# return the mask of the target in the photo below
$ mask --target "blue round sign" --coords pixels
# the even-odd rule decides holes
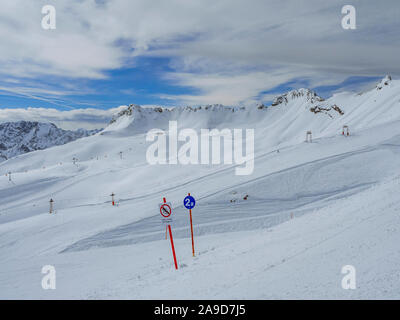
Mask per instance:
[[[187,209],[191,209],[195,207],[195,199],[191,196],[186,196],[184,199],[183,203],[184,205]]]

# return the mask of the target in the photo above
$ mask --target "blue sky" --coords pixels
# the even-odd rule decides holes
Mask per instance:
[[[168,58],[137,58],[136,66],[107,71],[105,79],[93,80],[88,79],[80,80],[67,79],[60,77],[53,77],[35,80],[27,80],[34,86],[37,81],[42,85],[49,86],[56,90],[63,90],[63,86],[57,86],[58,82],[72,82],[81,89],[80,94],[70,94],[60,97],[47,94],[34,94],[35,98],[23,94],[13,93],[3,90],[0,98],[2,107],[13,108],[40,107],[64,110],[93,107],[101,109],[114,108],[118,106],[133,103],[143,105],[164,105],[169,106],[176,105],[176,101],[161,96],[166,95],[202,95],[196,87],[177,85],[172,80],[163,79],[162,75],[167,72],[173,72]],[[310,81],[299,78],[280,84],[271,89],[260,92],[255,98],[260,103],[267,104],[271,102],[270,95],[278,95],[284,92],[302,87],[314,89],[320,96],[327,98],[335,92],[342,90],[355,91],[378,81],[380,77],[354,77],[350,76],[338,84],[322,86],[310,86]],[[0,86],[7,85],[0,82]]]
[[[23,82],[30,86],[34,86],[40,84],[41,87],[50,87],[57,91],[63,91],[66,84],[71,83],[80,88],[79,94],[71,93],[61,97],[48,94],[32,93],[37,99],[30,97],[31,94],[25,95],[22,91],[20,94],[2,90],[1,101],[2,107],[14,108],[35,107],[49,107],[64,110],[69,110],[72,108],[81,108],[94,107],[102,109],[114,108],[115,107],[132,103],[144,105],[173,105],[172,100],[160,98],[159,94],[172,94],[176,95],[185,94],[195,94],[197,89],[188,87],[176,85],[166,80],[162,80],[162,75],[166,72],[173,72],[169,64],[168,58],[161,58],[152,57],[148,58],[135,58],[135,67],[126,67],[115,70],[110,70],[104,71],[106,79],[70,79],[56,76],[40,78],[35,80],[27,79]],[[0,81],[0,87],[8,84]],[[64,85],[56,85],[61,82]]]
[[[227,105],[245,105],[268,104],[274,96],[293,89],[304,87],[312,89],[325,98],[341,90],[361,91],[372,86],[388,73],[395,78],[400,74],[399,52],[400,42],[399,1],[388,0],[378,6],[373,0],[356,0],[352,2],[356,10],[356,30],[346,30],[341,27],[342,8],[348,1],[291,0],[284,3],[277,0],[253,0],[246,2],[238,0],[169,1],[121,0],[41,0],[35,1],[3,0],[0,16],[0,110],[41,108],[65,111],[80,109],[106,110],[128,104],[180,106],[220,103]],[[54,5],[56,12],[56,30],[45,30],[41,27],[42,7],[47,4]]]

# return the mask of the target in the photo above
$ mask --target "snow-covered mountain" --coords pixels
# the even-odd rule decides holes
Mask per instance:
[[[75,131],[64,130],[51,123],[45,123],[25,121],[20,121],[18,122],[10,122],[0,123],[0,161],[8,159],[15,156],[37,150],[42,150],[53,146],[65,144],[80,138],[92,135],[100,131],[101,130],[89,130],[79,129]]]
[[[297,89],[276,97],[270,106],[248,107],[229,107],[221,105],[211,105],[195,107],[156,108],[150,108],[133,105],[127,107],[113,118],[110,124],[104,131],[104,135],[113,133],[128,135],[133,134],[144,133],[153,128],[168,129],[168,123],[172,120],[178,121],[178,128],[254,128],[261,140],[260,144],[264,147],[270,147],[304,141],[306,132],[311,130],[314,137],[320,137],[335,134],[341,131],[344,125],[349,126],[350,131],[375,126],[395,119],[400,116],[399,111],[399,81],[392,81],[391,76],[386,76],[373,90],[359,94],[345,92],[339,93],[327,99],[323,99],[314,92],[308,89]]]
[[[400,157],[400,81],[385,77],[375,88],[361,94],[342,92],[324,100],[308,89],[295,90],[277,97],[272,105],[249,108],[214,106],[178,108],[147,108],[131,105],[117,115],[103,132],[59,146],[21,155],[0,164],[0,298],[75,298],[182,299],[310,298],[347,299],[351,298],[400,299],[400,254],[398,248],[400,233],[399,163]],[[237,177],[234,164],[182,165],[149,165],[145,155],[150,144],[145,137],[148,130],[159,128],[170,138],[168,129],[170,120],[177,120],[178,129],[254,128],[254,173]],[[172,227],[179,269],[175,271],[169,242],[165,240],[165,225],[161,221],[158,205],[164,197],[172,204]],[[196,257],[192,256],[188,210],[181,204],[188,193],[195,197],[196,205],[193,211]],[[41,268],[46,265],[55,266],[57,274],[57,290],[41,289]],[[357,290],[343,290],[342,285],[342,266],[355,266],[357,278]],[[313,143],[305,143],[306,131],[312,131]],[[49,214],[49,199],[54,199],[55,214]],[[341,135],[344,124],[348,126],[351,135]],[[112,206],[110,194],[115,194],[116,205]]]

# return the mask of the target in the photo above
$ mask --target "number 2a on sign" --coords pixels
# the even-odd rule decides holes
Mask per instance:
[[[189,195],[184,198],[184,206],[188,209],[193,209],[195,206],[195,199],[191,196]]]

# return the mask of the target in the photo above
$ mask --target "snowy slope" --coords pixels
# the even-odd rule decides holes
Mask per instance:
[[[92,135],[100,131],[98,130],[87,130],[81,129],[74,131],[60,129],[52,123],[44,123],[24,121],[17,122],[10,122],[0,123],[0,161],[6,160],[12,157],[22,154],[37,150],[42,150],[57,145],[62,145],[80,138]]]
[[[398,233],[400,202],[398,197],[400,152],[400,81],[386,79],[377,88],[359,95],[343,93],[324,100],[308,90],[297,90],[277,98],[273,106],[252,109],[217,106],[190,108],[144,108],[132,106],[119,116],[100,134],[80,139],[65,145],[26,154],[0,164],[0,258],[2,262],[0,276],[0,298],[341,298],[398,298],[400,254],[398,247]],[[169,120],[177,120],[179,128],[255,128],[255,171],[250,176],[235,176],[234,165],[148,165],[144,154],[149,144],[144,140],[147,130],[157,128],[167,130]],[[163,196],[173,203],[174,211],[173,229],[180,270],[174,270],[168,241],[157,210]],[[189,191],[198,201],[193,213],[197,258],[191,258],[187,210],[182,207],[182,200]],[[343,290],[340,285],[342,277],[339,270],[349,263],[357,268],[358,290]],[[55,265],[57,272],[57,290],[44,291],[40,286],[42,265]],[[56,215],[48,215],[50,197],[55,200]],[[343,124],[349,126],[351,134],[348,138],[340,135]],[[304,143],[307,130],[313,131],[313,143]],[[111,206],[111,192],[115,192],[118,206]],[[12,175],[12,182],[3,174],[10,171]]]

